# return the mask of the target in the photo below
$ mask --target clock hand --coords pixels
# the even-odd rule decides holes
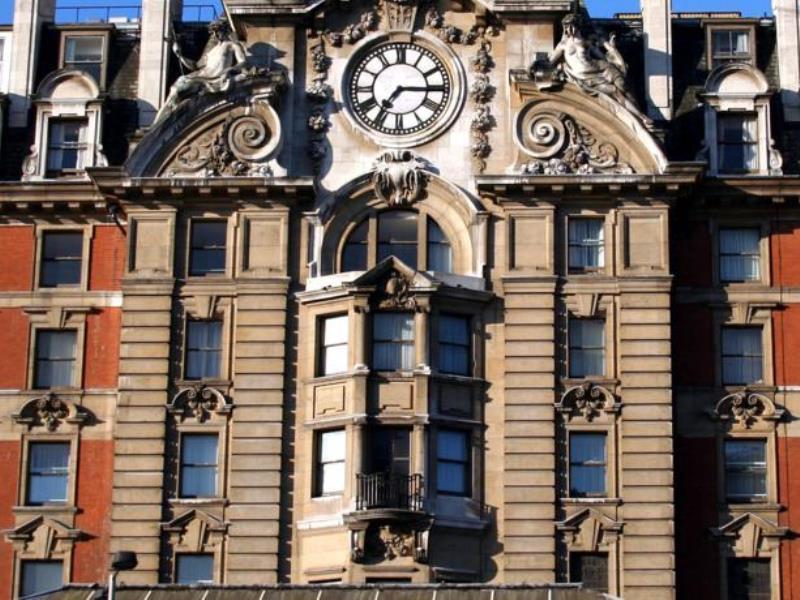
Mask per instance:
[[[388,109],[393,107],[393,103],[397,98],[406,88],[402,85],[398,85],[394,92],[386,99],[384,99],[381,103],[383,107]]]

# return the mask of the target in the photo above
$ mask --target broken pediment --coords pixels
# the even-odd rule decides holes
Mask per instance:
[[[712,530],[713,534],[720,538],[729,540],[732,544],[732,549],[737,557],[757,557],[768,554],[779,545],[780,539],[788,534],[788,528],[776,525],[753,513],[746,513],[737,517],[720,527]]]
[[[599,511],[592,508],[585,508],[572,515],[563,521],[556,523],[556,529],[564,535],[565,542],[571,551],[596,551],[603,547],[616,541],[623,528],[623,523],[615,520]]]
[[[606,413],[617,413],[621,406],[613,393],[603,386],[587,381],[566,391],[555,405],[556,410],[571,418],[579,417],[591,422],[596,418]]]
[[[71,401],[61,397],[54,393],[50,392],[26,402],[19,411],[11,415],[13,421],[18,424],[24,425],[31,429],[35,427],[43,427],[50,431],[55,431],[64,423],[81,427],[91,418],[87,410]]]
[[[40,515],[14,528],[5,531],[5,539],[14,546],[16,551],[32,558],[47,559],[54,554],[59,554],[67,551],[83,534],[82,530],[71,528],[58,520]]]
[[[219,545],[223,539],[228,526],[224,521],[205,512],[197,509],[192,509],[161,525],[162,531],[169,535],[171,544],[178,550],[192,552],[201,552],[215,546]]]

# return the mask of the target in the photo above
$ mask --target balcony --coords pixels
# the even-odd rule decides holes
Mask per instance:
[[[422,512],[424,508],[424,483],[422,474],[408,475],[385,473],[358,474],[356,484],[356,511],[368,511],[372,510],[387,511],[401,511]]]

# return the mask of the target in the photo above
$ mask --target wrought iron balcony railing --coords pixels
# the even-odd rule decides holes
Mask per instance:
[[[423,477],[420,473],[409,476],[389,473],[357,474],[356,510],[385,509],[397,509],[415,511],[422,511],[424,507],[424,498]]]

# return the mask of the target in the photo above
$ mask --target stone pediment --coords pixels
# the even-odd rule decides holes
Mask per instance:
[[[23,523],[12,529],[5,530],[5,539],[14,546],[17,551],[40,558],[48,558],[53,552],[57,552],[62,545],[70,546],[84,534],[81,530],[70,527],[55,519],[39,515]]]
[[[717,537],[731,540],[736,556],[757,557],[763,552],[767,553],[772,551],[789,532],[789,528],[777,525],[753,513],[744,513],[718,528],[712,529],[712,533]]]
[[[615,541],[622,532],[623,523],[615,520],[600,511],[593,508],[585,508],[561,521],[556,523],[556,529],[563,534],[569,547],[574,550],[595,551],[602,546]]]
[[[57,430],[63,422],[71,425],[82,426],[89,421],[91,415],[87,410],[71,401],[52,393],[47,393],[40,397],[34,398],[25,403],[18,412],[12,413],[11,418],[15,423],[26,426],[30,429],[37,427],[43,427],[52,432]]]
[[[219,518],[197,509],[192,509],[161,525],[162,530],[170,537],[171,542],[174,546],[186,551],[197,552],[212,548],[220,544],[227,530],[228,524]]]
[[[408,287],[416,289],[422,288],[429,289],[441,285],[438,280],[426,273],[413,269],[394,256],[390,256],[383,260],[374,267],[353,280],[348,285],[356,287],[374,286],[384,284],[388,278],[401,276],[406,282]]]

